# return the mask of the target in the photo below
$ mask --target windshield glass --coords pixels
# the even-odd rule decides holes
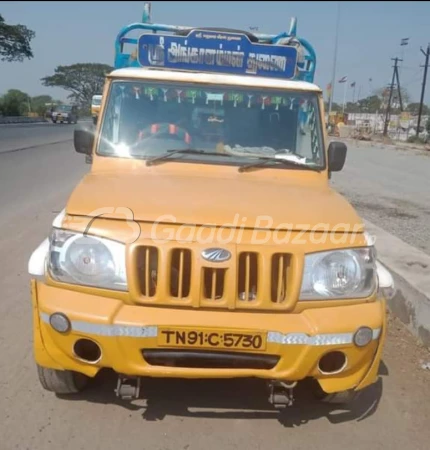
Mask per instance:
[[[56,110],[59,112],[67,112],[71,111],[72,107],[68,105],[61,105],[57,106]]]
[[[317,167],[324,167],[324,156],[317,94],[308,92],[279,91],[227,86],[207,86],[188,84],[119,81],[113,82],[102,126],[98,154],[108,156],[149,159],[163,155],[175,149],[197,149],[212,154],[198,153],[174,153],[169,160],[215,164],[240,165],[254,162],[260,157],[274,156]],[[291,170],[291,166],[279,164],[275,160],[263,167],[274,166]]]

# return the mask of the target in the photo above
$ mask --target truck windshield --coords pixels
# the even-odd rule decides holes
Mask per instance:
[[[178,152],[168,158],[169,161],[194,162],[210,164],[240,165],[251,164],[262,157],[277,156],[263,166],[284,169],[298,168],[304,164],[319,168],[325,166],[318,98],[316,93],[308,92],[246,88],[231,86],[200,85],[145,82],[117,81],[112,84],[102,125],[98,154],[112,157],[152,159],[177,149],[194,149],[200,152]],[[301,164],[294,165],[277,164],[277,157],[290,159]]]
[[[73,108],[69,105],[59,105],[58,107],[57,105],[56,111],[61,112],[70,112],[72,109]]]

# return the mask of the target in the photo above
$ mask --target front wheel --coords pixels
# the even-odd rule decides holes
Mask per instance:
[[[54,392],[57,394],[75,394],[81,392],[87,387],[89,379],[86,375],[79,373],[66,370],[65,371],[50,369],[37,365],[38,374],[39,380],[43,388],[48,391]]]

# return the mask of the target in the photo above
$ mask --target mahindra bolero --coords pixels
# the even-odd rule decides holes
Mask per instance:
[[[30,257],[35,362],[42,387],[58,394],[81,392],[103,368],[118,374],[117,394],[122,397],[138,398],[143,377],[184,378],[257,378],[268,381],[273,404],[292,404],[294,387],[303,380],[313,380],[318,399],[346,402],[377,380],[386,331],[386,290],[391,284],[390,276],[377,261],[375,247],[353,207],[330,186],[330,177],[345,166],[346,146],[341,142],[329,142],[325,131],[323,98],[320,88],[314,84],[315,54],[309,43],[295,35],[295,22],[289,32],[276,35],[251,35],[246,32],[179,27],[143,23],[124,28],[117,37],[115,70],[107,76],[97,128],[81,126],[74,135],[75,150],[86,155],[90,169],[70,195],[63,211],[53,222],[49,235]],[[142,30],[138,39],[125,38],[128,31]],[[124,45],[131,45],[136,49],[127,53]]]

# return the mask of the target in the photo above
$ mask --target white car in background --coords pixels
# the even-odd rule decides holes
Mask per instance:
[[[76,106],[68,105],[58,105],[52,113],[51,117],[53,123],[58,123],[56,122],[64,123],[64,122],[68,123],[72,123],[76,124],[78,120],[78,112]]]

